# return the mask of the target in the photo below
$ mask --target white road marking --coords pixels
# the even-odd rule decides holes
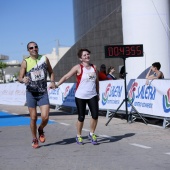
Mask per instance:
[[[50,121],[57,122],[55,120],[49,119]]]
[[[164,154],[170,155],[170,153],[166,153]]]
[[[59,123],[63,125],[69,126],[71,124],[63,123]]]
[[[151,147],[138,144],[135,143],[131,143],[129,144],[135,146],[146,149],[150,149]]]
[[[11,113],[14,115],[19,115],[16,113]]]
[[[98,135],[96,136],[107,138],[111,139],[115,139],[117,138],[105,135]]]
[[[82,128],[84,129],[81,130],[89,132],[90,130]]]

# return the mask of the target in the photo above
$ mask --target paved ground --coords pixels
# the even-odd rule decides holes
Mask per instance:
[[[76,114],[71,115],[64,112],[51,109],[50,114],[50,120],[54,120],[54,123],[50,124],[49,123],[45,129],[47,140],[39,149],[32,149],[31,144],[31,135],[29,125],[2,126],[2,122],[9,118],[8,116],[0,116],[1,120],[0,129],[0,170],[56,170],[102,170],[106,169],[111,170],[170,170],[170,128],[164,129],[160,126],[146,125],[143,123],[138,122],[130,124],[125,120],[118,118],[113,118],[109,125],[105,126],[107,120],[104,116],[100,116],[98,126],[95,133],[98,135],[98,139],[99,145],[93,146],[88,139],[87,136],[89,132],[89,125],[90,117],[86,116],[83,132],[83,136],[85,144],[81,147],[75,143],[76,130],[75,125],[77,118]],[[29,116],[27,111],[27,107],[0,105],[0,112],[8,112],[14,114],[13,121],[19,120],[17,114],[25,116]]]

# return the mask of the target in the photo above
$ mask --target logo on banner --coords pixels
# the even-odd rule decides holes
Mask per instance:
[[[163,95],[163,108],[165,113],[166,113],[170,112],[170,87],[167,92],[167,95]]]
[[[139,86],[137,82],[134,82],[132,85],[130,91],[129,89],[128,98],[130,103],[133,103],[134,106],[146,108],[152,108],[153,104],[153,103],[150,101],[155,100],[156,92],[156,88],[152,86],[148,85],[150,86],[142,85],[144,86]],[[130,107],[130,104],[128,104],[128,107]],[[147,101],[148,99],[148,103]]]
[[[122,88],[124,87],[120,86],[113,86],[109,83],[106,88],[105,92],[103,93],[102,94],[102,104],[105,105],[107,104],[105,103],[110,104],[118,104],[120,103],[120,99],[117,98],[120,98],[122,93]]]
[[[67,103],[71,103],[75,102],[75,90],[76,90],[74,86],[73,87],[71,86],[67,86],[65,89],[64,93],[62,93],[62,101],[65,103],[69,102]]]
[[[136,82],[134,82],[131,87],[128,94],[128,99],[130,103],[134,103],[133,102],[135,98],[135,92],[138,85],[138,83]]]
[[[55,89],[48,89],[48,95],[50,100],[58,100],[59,92],[59,88]]]
[[[67,86],[65,89],[64,93],[62,93],[62,99],[63,101],[67,98],[68,94],[69,96],[70,86]]]
[[[108,84],[104,93],[102,93],[102,103],[104,106],[107,102],[109,96],[109,92],[111,87],[111,84]]]

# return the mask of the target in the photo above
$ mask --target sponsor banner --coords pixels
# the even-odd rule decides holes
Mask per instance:
[[[111,109],[115,110],[121,105],[122,101],[123,103],[121,107],[120,106],[120,110],[125,110],[125,102],[123,102],[123,100],[125,99],[125,95],[124,80],[110,80],[108,81],[101,81],[100,84],[100,95],[99,108],[102,109]]]
[[[62,95],[62,105],[65,106],[76,107],[75,100],[75,96],[76,84],[74,83],[63,83],[60,88]]]
[[[62,105],[63,101],[62,103],[62,91],[60,86],[59,88],[53,89],[48,89],[48,93],[50,104],[55,105]],[[47,83],[47,87],[49,84],[50,83]]]
[[[16,83],[10,83],[6,84],[1,84],[0,87],[0,104],[13,105],[25,105],[26,101],[26,88],[24,84]]]
[[[63,106],[76,107],[75,102],[75,94],[76,84],[74,83],[63,83],[63,84],[59,86],[59,88],[53,90],[53,89],[48,90],[49,97],[50,103],[51,104],[61,105]]]
[[[127,96],[129,100],[128,105],[128,111],[131,111],[132,107],[129,103],[132,103],[133,105],[139,113],[155,116],[170,117],[170,80],[156,80],[150,81],[150,85],[146,85],[146,79],[137,79],[135,80],[130,80],[128,85]],[[110,80],[106,81],[100,81],[100,91],[99,89],[100,96],[99,105],[99,109],[106,110],[112,110],[110,109],[116,110],[120,105],[123,102],[123,103],[119,110],[125,110],[125,101],[124,103],[125,95],[124,80]],[[26,89],[24,84],[16,83],[9,83],[7,84],[0,84],[0,104],[15,105],[25,105],[26,101]],[[53,90],[53,89],[48,90],[50,104],[68,106],[72,107],[76,107],[75,100],[75,95],[76,83],[64,83],[58,88]]]
[[[156,80],[150,81],[149,85],[146,85],[146,79],[136,79],[132,84],[129,90],[128,91],[128,98],[129,100],[137,110],[139,112],[143,114],[154,115],[152,116],[170,117],[170,81],[168,80]],[[131,108],[129,104],[128,106],[128,110]]]

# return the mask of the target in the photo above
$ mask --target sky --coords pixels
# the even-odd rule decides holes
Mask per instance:
[[[21,62],[23,59],[23,55],[29,55],[26,47],[28,42],[33,41],[37,42],[39,49],[39,54],[50,54],[52,51],[52,49],[57,47],[57,43],[59,40],[59,46],[64,47],[62,46],[71,47],[74,43],[74,28],[73,11],[73,7],[72,0],[0,0],[0,54],[7,55],[9,56],[9,61],[13,60],[17,60]]]

